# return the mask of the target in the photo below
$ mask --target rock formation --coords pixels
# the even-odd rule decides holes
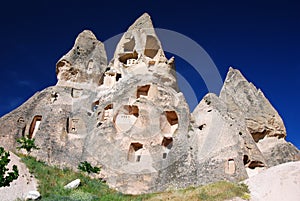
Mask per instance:
[[[84,31],[77,37],[74,47],[56,63],[56,72],[58,81],[56,85],[37,93],[22,105],[0,119],[0,145],[9,150],[16,151],[16,139],[27,134],[29,138],[35,138],[37,146],[41,149],[32,152],[33,155],[49,164],[76,169],[81,160],[103,168],[98,176],[104,180],[113,188],[124,193],[136,194],[161,191],[171,188],[180,188],[192,185],[198,185],[220,180],[240,181],[256,173],[262,169],[285,162],[299,160],[299,150],[284,140],[286,133],[282,119],[261,92],[245,79],[238,70],[230,69],[219,97],[214,94],[207,94],[191,114],[182,92],[178,90],[175,71],[174,58],[167,59],[154,29],[149,14],[143,14],[124,34],[116,48],[115,55],[108,65],[104,46],[91,31]]]

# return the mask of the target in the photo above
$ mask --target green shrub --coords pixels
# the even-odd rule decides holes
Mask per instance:
[[[35,144],[35,139],[31,139],[27,137],[22,137],[16,140],[18,141],[16,142],[20,143],[20,146],[16,148],[19,149],[17,150],[24,149],[26,150],[29,155],[33,148],[34,149],[39,149]]]
[[[13,165],[12,172],[6,172],[10,169],[6,168],[10,161],[9,156],[10,156],[9,152],[5,152],[4,148],[2,147],[0,147],[0,187],[10,186],[10,183],[14,180],[18,178],[19,174],[18,169],[16,165]]]
[[[86,161],[82,162],[80,162],[79,166],[78,164],[78,169],[84,172],[91,173],[97,173],[101,170],[100,169],[99,167],[94,167],[89,163]]]

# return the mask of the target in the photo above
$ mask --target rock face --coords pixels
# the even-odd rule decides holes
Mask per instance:
[[[288,162],[290,163],[281,164],[277,166],[268,169],[248,179],[244,183],[248,184],[251,195],[251,201],[263,201],[267,200],[278,201],[285,200],[294,201],[298,201],[300,196],[300,162]]]
[[[256,88],[253,84],[248,82],[242,74],[237,69],[230,68],[219,97],[227,104],[227,112],[233,119],[239,119],[239,124],[243,125],[249,132],[267,161],[268,166],[273,166],[285,162],[299,160],[299,150],[291,144],[286,142],[284,139],[286,136],[286,130],[283,122],[277,111],[273,107],[264,95],[261,90]]]
[[[0,119],[0,145],[10,150],[15,150],[17,138],[26,135],[30,138],[35,138],[38,149],[31,154],[50,164],[77,169],[79,162],[88,161],[94,166],[102,166],[101,172],[98,176],[107,181],[110,186],[124,193],[136,194],[161,191],[171,188],[178,188],[221,180],[240,181],[270,166],[290,161],[299,160],[299,150],[284,140],[286,132],[281,118],[262,93],[246,80],[238,70],[230,69],[219,98],[214,94],[207,94],[191,114],[182,92],[178,90],[175,71],[174,58],[166,59],[161,44],[156,35],[149,14],[143,14],[124,34],[116,48],[114,58],[107,64],[104,46],[91,31],[84,31],[77,37],[74,47],[58,61],[56,68],[58,83],[37,93],[18,108]],[[284,147],[284,153],[278,151]]]

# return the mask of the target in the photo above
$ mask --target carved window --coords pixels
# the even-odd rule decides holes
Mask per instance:
[[[30,139],[34,138],[35,135],[39,129],[40,123],[41,123],[42,117],[41,115],[38,115],[34,116],[34,117],[30,125],[29,131],[29,135],[28,138]]]
[[[97,109],[99,105],[99,101],[100,100],[96,101],[92,104],[92,110],[94,113]]]
[[[137,89],[137,98],[140,98],[140,96],[148,96],[149,88],[150,90],[150,85],[146,85],[142,86],[138,86]]]
[[[132,143],[131,143],[129,148],[128,157],[128,161],[133,162],[140,162],[141,158],[142,151],[143,145],[143,144],[136,142]]]
[[[231,175],[235,173],[235,163],[234,159],[228,159],[228,161],[226,161],[225,168],[225,173]]]
[[[163,151],[164,149],[163,154],[163,159],[167,159],[166,158],[173,145],[173,138],[171,137],[164,137],[162,141]]]

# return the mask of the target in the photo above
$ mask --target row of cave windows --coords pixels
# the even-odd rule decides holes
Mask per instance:
[[[127,112],[124,114],[129,115],[133,115],[136,117],[140,116],[139,115],[139,109],[137,106],[133,105],[124,105],[123,108],[123,112]],[[175,111],[165,111],[164,113],[167,119],[167,120],[171,126],[178,124],[178,117]],[[112,110],[113,108],[113,104],[109,104],[104,108],[102,116],[100,120],[102,122],[106,120],[110,117],[109,114],[110,116],[109,110]],[[97,101],[95,105],[94,106],[95,111],[98,107],[99,102]],[[102,113],[100,112],[99,111],[98,116]],[[201,131],[202,129],[203,125],[202,127],[201,125]],[[99,127],[101,125],[100,123]]]
[[[27,136],[30,139],[34,138],[34,137],[36,133],[39,129],[42,120],[42,116],[40,115],[35,115],[31,123],[29,128],[29,132]],[[72,133],[76,132],[76,126],[75,126],[78,122],[80,120],[76,119],[72,119],[71,122],[71,128],[70,126],[70,122],[69,118],[67,118],[66,129],[67,133]],[[18,124],[24,124],[25,122],[23,118],[22,117],[17,120]],[[25,125],[22,129],[22,136],[26,136],[25,135],[26,126]]]
[[[142,96],[148,96],[149,88],[150,90],[150,85],[146,85],[142,86],[139,86],[137,89],[136,97],[139,98]],[[95,101],[92,105],[92,110],[93,112],[96,111],[99,105],[99,101]],[[110,105],[106,106],[105,110],[110,109],[112,109],[112,107],[111,103]],[[111,107],[111,108],[107,108],[107,107]]]
[[[139,162],[141,159],[141,149],[143,148],[143,144],[136,142],[130,144],[128,155],[128,161],[135,162]],[[38,130],[42,119],[42,116],[40,115],[36,115],[33,119],[30,125],[29,133],[28,138],[31,139],[33,138],[35,134]],[[171,137],[164,137],[161,144],[164,148],[169,150],[172,148],[173,144],[173,138]],[[24,119],[23,118],[19,118],[17,122],[21,124],[24,123]],[[76,130],[75,126],[71,126],[71,132],[77,131]],[[67,132],[69,132],[69,118],[67,121]],[[163,157],[164,160],[167,156],[167,152],[165,152],[162,157]],[[72,119],[72,124],[75,125],[75,121],[77,123],[76,119]],[[22,133],[24,136],[25,128],[25,127],[24,126]]]
[[[139,162],[141,158],[141,154],[140,156],[139,151],[143,148],[143,144],[137,142],[135,143],[131,143],[128,154],[128,160],[133,162],[133,157],[136,162]],[[40,115],[35,115],[30,125],[28,138],[30,139],[34,137],[35,133],[38,131],[40,124],[42,120],[42,116]],[[244,155],[243,157],[243,161],[244,165],[251,169],[253,169],[257,167],[264,167],[263,163],[259,161],[250,161],[248,155]],[[169,150],[172,148],[173,144],[173,138],[171,137],[164,137],[162,141],[162,146]],[[228,174],[233,174],[235,171],[235,166],[234,159],[228,159],[227,170]],[[74,125],[79,121],[75,119],[72,119],[72,122],[71,131],[76,131],[76,127]],[[24,124],[24,120],[22,117],[18,119],[18,123],[22,124],[23,122]],[[69,118],[67,121],[67,132],[69,132]],[[22,131],[23,136],[25,135],[25,125]],[[163,153],[163,159],[165,159],[167,155],[167,153]],[[107,107],[110,108],[112,107]]]
[[[35,115],[31,123],[29,128],[29,132],[28,136],[29,138],[33,138],[33,137],[38,130],[41,122],[42,120],[42,116],[40,115]],[[80,119],[71,119],[67,118],[66,129],[67,129],[67,133],[73,133],[77,131],[76,126],[79,120]],[[178,119],[177,115],[175,111],[165,111],[165,114],[170,125],[173,125],[178,124]],[[139,115],[139,110],[137,106],[133,106],[125,105],[124,107],[128,112],[128,114],[135,115],[137,118]],[[106,109],[104,110],[108,110],[113,108],[113,106],[114,105],[110,104],[104,108]],[[24,124],[24,120],[22,117],[18,119],[18,123],[20,124]],[[24,137],[25,133],[26,125],[22,129],[22,134]],[[106,117],[104,112],[104,116],[103,119],[105,120]]]
[[[135,44],[135,39],[133,36],[129,41],[123,44],[123,55],[119,57],[119,61],[126,65],[128,65],[128,60],[134,60],[138,59],[138,54],[135,50],[136,42]],[[160,48],[159,44],[155,36],[147,35],[146,40],[145,48],[144,51],[144,55],[152,59],[157,55],[158,51]]]
[[[143,144],[142,144],[138,142],[133,142],[135,143],[131,143],[129,149],[128,154],[128,158],[127,158],[129,162],[140,162],[141,160],[142,154]],[[163,159],[166,159],[167,157],[168,152],[170,151],[173,145],[173,138],[171,137],[164,137],[161,144],[164,147],[165,151],[162,156]]]
[[[149,88],[150,90],[150,85],[143,85],[145,86],[141,86],[137,87],[137,90],[136,97],[139,98],[142,96],[148,96]],[[84,90],[78,89],[73,88],[71,92],[71,96],[74,98],[77,98],[81,96],[83,91]],[[99,101],[95,101],[92,105],[92,111],[95,111],[97,108],[99,104]],[[51,102],[53,102],[57,100],[58,95],[59,94],[55,93],[54,101]],[[52,99],[52,95],[51,93],[51,97]]]

